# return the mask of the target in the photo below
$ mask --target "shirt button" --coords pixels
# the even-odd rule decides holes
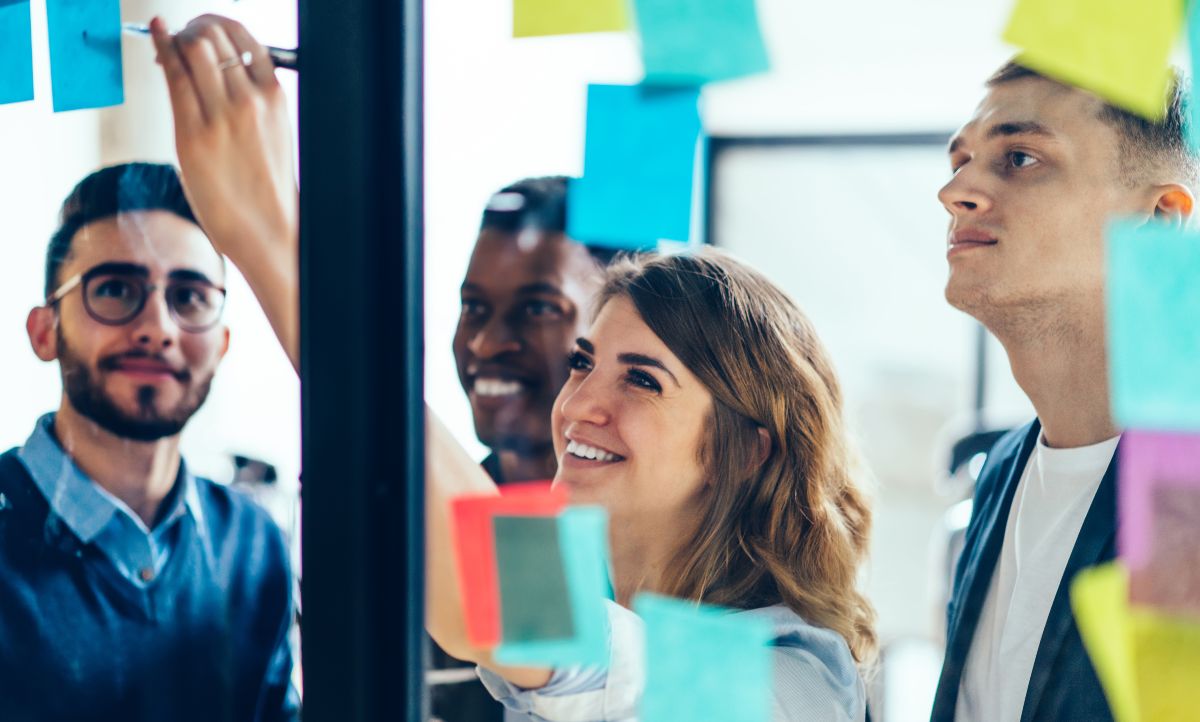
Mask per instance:
[[[153,580],[155,576],[154,570],[151,568],[142,568],[139,573],[140,579],[144,582],[149,582]]]

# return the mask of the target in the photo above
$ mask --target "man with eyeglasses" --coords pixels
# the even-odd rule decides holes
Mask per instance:
[[[225,266],[194,219],[173,167],[140,163],[105,168],[85,178],[69,195],[47,253],[45,303],[29,312],[26,331],[38,358],[59,363],[64,391],[58,411],[40,418],[26,444],[0,456],[0,713],[5,720],[274,720],[298,718],[288,634],[292,613],[290,572],[284,538],[266,512],[234,492],[192,475],[179,452],[180,433],[204,401],[230,338],[223,320]]]

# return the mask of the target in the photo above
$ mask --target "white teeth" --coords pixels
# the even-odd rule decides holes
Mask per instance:
[[[566,452],[579,458],[605,462],[618,460],[618,456],[604,450],[569,440],[566,448]]]
[[[522,383],[517,381],[491,378],[476,378],[474,385],[474,392],[480,396],[491,397],[510,396],[521,392],[524,387]]]

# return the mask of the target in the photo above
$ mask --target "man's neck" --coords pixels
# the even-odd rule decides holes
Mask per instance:
[[[171,491],[178,475],[180,462],[178,435],[152,442],[141,442],[118,437],[80,414],[64,399],[55,418],[55,434],[64,451],[89,478],[130,507],[142,520],[148,528],[152,528],[163,500]]]
[[[1030,399],[1041,422],[1043,439],[1048,446],[1056,448],[1075,448],[1100,443],[1121,433],[1112,420],[1108,382],[1108,367],[1102,319],[1092,319],[1088,325],[1056,328],[1053,332],[1018,337],[1019,333],[997,334],[1008,354],[1014,378]]]
[[[516,451],[506,450],[496,451],[499,461],[504,482],[544,481],[553,479],[557,471],[557,461],[552,444],[538,451],[532,449],[530,453],[520,453]]]

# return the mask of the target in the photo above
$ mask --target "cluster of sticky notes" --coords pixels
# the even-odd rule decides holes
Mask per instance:
[[[1195,684],[1200,678],[1200,618],[1188,619],[1129,604],[1129,575],[1119,561],[1081,572],[1073,582],[1070,592],[1072,606],[1079,630],[1117,722],[1150,722],[1160,720],[1196,719]]]
[[[514,37],[624,30],[633,21],[640,43],[646,77],[638,86],[592,85],[588,87],[584,174],[569,185],[568,234],[578,241],[630,251],[654,250],[663,241],[688,243],[693,239],[700,178],[706,163],[699,108],[701,85],[767,71],[769,64],[754,0],[632,0],[630,13],[625,0],[514,0]]]
[[[1152,222],[1119,221],[1110,224],[1107,235],[1107,317],[1110,396],[1114,418],[1125,430],[1118,450],[1118,562],[1083,572],[1072,584],[1071,596],[1077,624],[1118,722],[1196,718],[1193,689],[1200,672],[1200,364],[1200,234]]]
[[[1115,105],[1151,119],[1162,118],[1170,79],[1169,57],[1184,23],[1184,3],[1180,0],[1018,0],[1002,38],[1022,49],[1018,60],[1023,64],[1047,76],[1093,92]]]
[[[639,722],[762,722],[771,718],[773,667],[771,647],[774,636],[773,626],[767,620],[735,613],[730,610],[649,594],[641,594],[635,600],[634,609],[645,625],[646,679],[638,716]]]
[[[124,101],[119,0],[46,0],[53,102],[55,112],[117,105]],[[25,101],[34,99],[30,5],[28,0],[0,0],[0,104]]]
[[[608,660],[605,600],[609,595],[606,512],[596,507],[568,507],[565,494],[547,483],[507,485],[499,496],[467,496],[452,501],[456,561],[462,594],[467,635],[473,645],[494,649],[494,658],[504,664],[551,667],[575,664],[603,666]]]
[[[1109,226],[1107,253],[1107,291],[1110,379],[1113,413],[1120,424],[1125,427],[1172,431],[1200,430],[1200,309],[1200,235],[1158,224],[1120,221]]]

